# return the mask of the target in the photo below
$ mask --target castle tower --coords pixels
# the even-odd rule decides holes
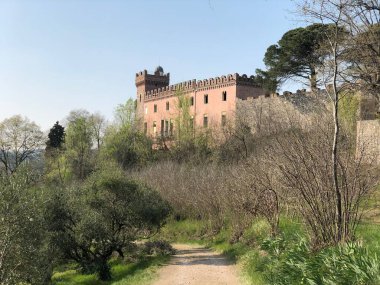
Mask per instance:
[[[169,86],[170,75],[169,73],[165,74],[163,68],[160,66],[158,66],[153,74],[148,74],[147,70],[141,71],[143,72],[136,73],[135,83],[137,90],[137,115],[139,118],[143,118],[144,113],[144,96],[145,92],[159,88]]]

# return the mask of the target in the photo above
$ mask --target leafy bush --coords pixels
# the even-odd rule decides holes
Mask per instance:
[[[263,269],[267,280],[271,284],[281,285],[296,284],[314,285],[319,284],[334,284],[338,285],[350,284],[354,285],[369,284],[377,284],[380,280],[380,265],[376,254],[370,254],[367,248],[365,248],[359,243],[348,243],[324,249],[316,253],[311,250],[306,240],[301,237],[297,243],[288,244],[283,238],[276,238],[263,241],[262,248],[269,254],[264,258],[265,262]]]

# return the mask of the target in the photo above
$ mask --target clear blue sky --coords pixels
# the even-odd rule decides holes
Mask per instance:
[[[135,96],[134,76],[136,72],[144,69],[153,70],[158,65],[162,65],[165,71],[171,73],[171,84],[186,80],[208,78],[236,72],[240,73],[253,74],[256,68],[264,68],[262,60],[267,47],[280,39],[284,32],[301,25],[294,20],[294,2],[289,0],[136,0],[47,0],[43,1],[31,0],[0,0],[0,121],[17,113],[26,116],[47,130],[58,120],[62,120],[71,110],[82,108],[91,112],[99,111],[110,119],[116,106]]]

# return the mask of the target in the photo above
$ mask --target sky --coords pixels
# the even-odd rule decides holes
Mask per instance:
[[[71,110],[85,109],[91,112],[100,112],[111,121],[116,106],[137,95],[134,81],[136,72],[146,69],[151,72],[160,64],[166,72],[170,72],[171,84],[193,79],[202,79],[234,73],[252,75],[256,68],[264,68],[263,59],[267,47],[277,42],[286,31],[301,26],[294,15],[295,3],[289,0],[110,0],[0,0],[0,121],[13,115],[20,114],[35,122],[46,132],[57,121],[62,121]]]

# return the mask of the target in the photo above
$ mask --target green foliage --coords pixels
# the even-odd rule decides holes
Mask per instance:
[[[97,276],[94,274],[90,274],[86,275],[81,273],[74,269],[68,269],[55,272],[52,279],[54,285],[60,285],[124,285],[138,285],[149,284],[157,275],[157,269],[168,261],[170,257],[163,255],[158,255],[156,256],[140,257],[139,261],[132,263],[128,263],[118,260],[112,261],[110,262],[111,268],[111,273],[113,277],[111,281],[105,281],[97,280]]]
[[[93,129],[91,123],[91,116],[87,111],[79,110],[77,111],[72,111],[69,116],[68,119],[69,122],[66,129],[66,144],[65,142],[66,151],[65,155],[68,156],[71,163],[71,170],[74,175],[80,180],[85,179],[91,172],[93,168],[92,155],[91,148],[92,150],[94,136]]]
[[[176,146],[181,147],[181,144],[185,144],[193,140],[194,136],[195,136],[194,123],[192,120],[192,117],[190,113],[190,98],[184,94],[180,91],[177,91],[176,95],[177,97],[177,102],[176,111],[178,114],[175,120],[175,130]]]
[[[343,94],[343,95],[340,99],[339,104],[340,102],[340,117],[341,121],[345,128],[355,135],[356,133],[356,123],[358,119],[358,115],[360,100],[358,95],[356,94],[346,93],[348,94]]]
[[[35,188],[36,176],[30,171],[21,167],[17,172],[9,176],[0,176],[0,280],[0,284],[19,284],[23,282],[35,284],[46,284],[50,281],[51,267],[51,261],[50,250],[45,244],[47,237],[43,217],[42,208],[46,199],[41,190]]]
[[[125,169],[136,167],[141,167],[147,164],[152,158],[152,141],[140,131],[138,118],[136,116],[136,108],[135,103],[131,98],[124,104],[117,105],[114,116],[115,118],[115,124],[107,129],[101,154],[103,160],[112,159]]]
[[[181,91],[177,91],[176,95],[177,97],[176,113],[178,114],[175,120],[175,134],[174,136],[175,142],[174,146],[170,148],[170,155],[172,159],[179,162],[186,161],[191,161],[195,163],[201,163],[207,160],[211,156],[212,152],[210,145],[210,141],[209,130],[196,129],[194,119],[190,112],[190,98]]]
[[[256,72],[256,81],[263,89],[272,93],[276,92],[280,82],[279,81],[276,77],[271,74],[270,72],[259,69],[256,69],[255,74]]]
[[[122,257],[132,241],[138,238],[146,237],[155,232],[161,227],[170,210],[168,206],[155,191],[126,178],[123,172],[109,164],[107,169],[96,172],[88,178],[84,186],[74,186],[68,189],[64,189],[54,194],[46,209],[46,220],[52,236],[51,244],[59,249],[65,259],[70,259],[75,261],[80,265],[83,272],[90,273],[96,272],[101,280],[109,280],[111,276],[108,261],[113,252],[118,252]]]
[[[128,99],[125,104],[119,104],[116,108],[114,115],[116,123],[121,126],[127,126],[132,127],[136,122],[136,103],[133,99]]]
[[[380,273],[380,266],[377,256],[370,254],[368,250],[358,243],[348,243],[325,249],[316,253],[310,249],[306,240],[302,238],[296,243],[290,243],[282,238],[270,239],[263,242],[262,247],[268,254],[265,258],[266,262],[264,268],[265,276],[270,284],[306,284],[310,285],[321,284],[353,284],[378,284]]]
[[[257,73],[269,83],[269,90],[273,89],[274,84],[283,82],[291,78],[300,78],[309,80],[312,88],[317,87],[317,68],[321,63],[323,55],[320,48],[326,38],[326,33],[329,29],[329,25],[314,24],[307,27],[297,28],[289,31],[284,34],[277,44],[269,46],[265,54],[264,62],[268,69],[268,71],[264,71],[258,70]]]
[[[58,148],[62,147],[63,144],[65,139],[65,134],[64,127],[60,125],[58,120],[50,130],[48,136],[48,140],[46,144],[47,144],[47,149],[52,148]]]
[[[105,142],[104,146],[102,150],[102,154],[105,159],[110,158],[114,160],[120,164],[124,169],[135,167],[141,167],[147,164],[147,163],[152,157],[152,141],[147,137],[136,129],[131,127],[128,125],[124,125],[119,128],[109,128],[108,132],[105,138]]]

